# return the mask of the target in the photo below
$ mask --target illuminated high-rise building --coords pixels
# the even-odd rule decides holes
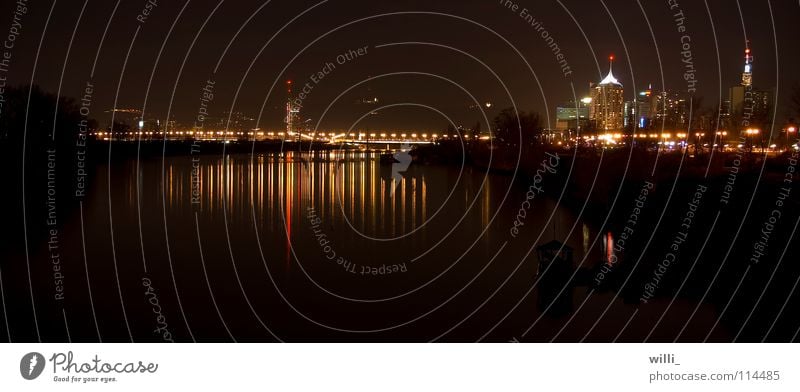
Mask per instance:
[[[748,128],[755,127],[765,127],[768,125],[770,116],[770,109],[773,100],[771,91],[758,89],[753,84],[753,70],[754,58],[748,41],[745,50],[745,59],[744,70],[740,85],[734,86],[729,89],[729,109],[728,116],[732,121],[732,127],[741,131]]]
[[[586,97],[577,102],[570,101],[558,106],[556,110],[556,130],[561,131],[581,131],[585,129],[589,120],[590,105],[592,101],[590,97]]]
[[[296,128],[299,122],[299,114],[300,110],[299,106],[295,104],[293,95],[292,86],[293,81],[289,80],[286,82],[287,88],[286,117],[284,121],[286,125],[286,137],[293,136],[296,131],[299,131]],[[299,140],[299,132],[297,136]]]
[[[652,85],[649,85],[647,89],[638,93],[635,99],[630,101],[626,101],[624,105],[624,111],[625,115],[624,120],[624,125],[626,129],[633,128],[643,129],[649,127],[652,123],[653,116],[651,115],[652,107],[654,101]]]
[[[610,56],[610,62],[611,66],[608,75],[598,84],[591,87],[590,119],[594,124],[598,132],[622,131],[624,124],[624,92],[623,85],[613,76],[613,63],[614,57]]]
[[[744,71],[742,77],[742,86],[752,86],[752,73],[753,57],[751,53],[751,50],[749,46],[749,41],[748,41],[745,52],[745,64]]]
[[[689,125],[689,103],[685,97],[678,92],[670,91],[662,91],[652,94],[650,109],[651,123],[655,128],[671,131],[685,130]]]

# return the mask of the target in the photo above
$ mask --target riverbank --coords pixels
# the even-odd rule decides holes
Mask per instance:
[[[721,200],[727,198],[726,203],[735,206],[744,200],[730,200],[734,187],[740,191],[751,190],[757,186],[763,191],[776,190],[782,183],[791,154],[765,159],[759,154],[743,154],[732,152],[718,152],[693,155],[675,152],[661,153],[640,149],[570,150],[540,145],[522,149],[491,146],[485,143],[460,145],[453,143],[443,143],[438,145],[419,148],[414,152],[415,162],[421,164],[466,165],[499,174],[514,175],[521,186],[526,187],[536,179],[539,163],[550,155],[557,155],[560,160],[558,170],[545,176],[542,188],[549,196],[561,199],[563,203],[578,208],[587,207],[587,214],[596,219],[606,217],[617,201],[635,199],[644,183],[651,183],[658,192],[667,194],[687,192],[700,184],[711,187]],[[739,194],[746,196],[749,191]]]

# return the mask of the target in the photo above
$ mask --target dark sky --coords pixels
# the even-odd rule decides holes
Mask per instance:
[[[206,80],[213,77],[215,98],[208,108],[213,116],[232,109],[257,116],[262,108],[261,127],[281,128],[287,77],[300,86],[310,81],[314,87],[303,103],[303,116],[317,121],[330,104],[320,127],[347,128],[375,107],[356,103],[359,99],[377,97],[381,105],[414,104],[388,108],[358,124],[359,129],[442,129],[449,120],[468,126],[482,118],[479,111],[469,108],[474,101],[495,103],[486,116],[493,117],[498,109],[516,104],[520,109],[538,111],[554,122],[554,107],[572,96],[571,82],[579,97],[586,95],[588,84],[607,72],[607,55],[616,55],[614,71],[630,98],[649,83],[684,92],[681,35],[690,36],[692,59],[699,81],[697,94],[707,106],[716,106],[721,92],[740,81],[746,37],[751,41],[755,56],[755,85],[761,88],[779,88],[778,118],[783,120],[789,88],[798,80],[799,4],[793,0],[740,0],[742,20],[736,0],[679,1],[685,17],[686,33],[679,33],[668,1],[605,0],[518,1],[516,13],[497,0],[314,1],[274,0],[270,2],[242,0],[159,1],[144,24],[136,20],[147,0],[122,0],[113,14],[117,0],[88,0],[79,23],[83,0],[58,0],[46,25],[52,3],[28,1],[29,13],[22,18],[22,31],[13,49],[8,84],[34,83],[56,93],[63,70],[62,95],[79,96],[88,80],[95,85],[91,115],[104,120],[103,112],[112,108],[118,92],[117,107],[146,108],[147,117],[165,119],[167,114],[183,123],[191,123],[200,103]],[[519,15],[524,7],[557,42],[574,73],[565,78],[552,52],[537,30]],[[11,26],[15,3],[6,0],[0,8],[0,31],[4,37]],[[338,65],[337,55],[366,46],[366,54]],[[330,61],[336,67],[317,84],[309,79]],[[372,76],[377,78],[357,86],[333,103],[336,97]],[[95,75],[90,73],[99,48]],[[406,43],[381,48],[376,46],[393,43]],[[107,23],[108,33],[99,49]],[[74,29],[75,37],[67,58]]]

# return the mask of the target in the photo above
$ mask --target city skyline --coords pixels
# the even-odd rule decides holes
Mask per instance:
[[[800,204],[796,198],[800,144],[796,121],[800,116],[798,4],[786,2],[597,0],[464,0],[380,2],[366,0],[118,1],[39,2],[16,0],[0,7],[0,72],[0,163],[6,169],[0,246],[0,337],[10,342],[693,342],[791,342],[800,338],[800,269],[796,228],[800,225]]]
[[[689,120],[688,100],[694,98],[694,93],[679,93],[672,89],[656,92],[650,83],[646,89],[635,93],[633,100],[627,100],[624,86],[613,74],[615,55],[609,57],[609,73],[598,83],[589,83],[589,90],[585,97],[556,107],[554,127],[544,130],[557,131],[583,131],[587,134],[630,132],[635,129],[688,130]],[[276,135],[284,126],[290,135],[295,128],[306,133],[312,133],[311,118],[298,125],[302,118],[302,98],[310,93],[308,86],[300,86],[299,94],[295,94],[292,80],[286,80],[287,101],[283,124],[269,128],[258,126],[257,119],[245,113],[225,111],[216,117],[205,108],[201,111],[202,121],[196,117],[188,122],[181,122],[173,118],[161,125],[161,119],[151,114],[151,118],[143,119],[141,110],[131,108],[104,111],[105,116],[113,116],[116,121],[130,130],[149,131],[151,136],[166,128],[170,128],[176,134],[192,134],[206,127],[212,128],[216,134],[221,130],[232,131],[231,135]],[[753,85],[753,57],[752,50],[748,42],[745,52],[741,83],[729,88],[727,97],[718,102],[718,110],[710,115],[719,117],[719,124],[709,125],[708,113],[694,113],[694,125],[695,129],[722,131],[736,133],[748,127],[754,115],[764,122],[772,116],[773,88],[761,89]],[[442,129],[431,128],[424,130],[420,128],[392,129],[379,127],[375,128],[337,129],[317,129],[318,133],[335,131],[341,133],[354,132],[380,132],[414,132],[441,133]],[[782,121],[776,113],[774,132],[780,132],[783,127],[794,125],[795,117],[787,114]],[[355,105],[377,106],[380,100],[376,97],[354,101]],[[485,108],[488,113],[494,104],[488,100]],[[101,124],[97,130],[109,131],[110,122],[104,128]],[[330,63],[326,72],[331,72],[335,66]],[[582,120],[578,123],[574,122],[578,115]],[[768,128],[767,124],[758,124],[762,128]],[[479,102],[469,109],[481,106]],[[458,126],[466,128],[462,122]],[[136,132],[126,132],[132,136]]]
[[[536,30],[509,10],[486,2],[458,2],[464,18],[481,21],[500,36],[488,41],[471,38],[484,29],[476,26],[466,34],[452,34],[471,22],[448,17],[432,25],[433,13],[443,13],[449,5],[414,2],[420,13],[384,16],[387,22],[381,25],[371,18],[331,34],[342,37],[328,49],[314,44],[300,54],[309,41],[337,26],[330,26],[318,13],[329,5],[325,3],[302,15],[326,28],[315,33],[298,29],[292,24],[278,34],[278,30],[290,21],[259,12],[259,2],[246,2],[236,9],[191,6],[183,13],[178,5],[164,4],[143,24],[123,16],[139,12],[134,4],[122,4],[115,14],[109,41],[127,43],[99,48],[99,42],[80,38],[102,36],[104,24],[81,24],[75,36],[83,44],[74,46],[59,89],[60,69],[49,69],[49,63],[38,63],[37,84],[66,96],[80,97],[87,81],[107,87],[95,90],[93,115],[100,118],[117,102],[116,108],[145,109],[145,117],[166,120],[166,115],[182,123],[191,123],[210,75],[215,76],[214,101],[208,106],[211,113],[242,112],[256,119],[261,112],[260,128],[281,128],[284,101],[283,84],[288,78],[301,85],[343,53],[367,45],[370,54],[339,66],[316,87],[303,106],[308,118],[317,119],[330,101],[351,85],[396,68],[445,74],[435,60],[465,62],[464,54],[430,47],[380,46],[396,41],[397,26],[418,22],[420,38],[438,32],[434,43],[468,51],[500,72],[521,110],[539,112],[547,128],[555,128],[554,110],[558,103],[572,99],[572,87],[580,100],[588,83],[603,79],[605,58],[612,52],[617,58],[615,76],[628,87],[626,102],[651,83],[656,90],[686,90],[679,35],[675,34],[675,19],[652,4],[641,10],[623,6],[623,2],[609,2],[610,16],[602,6],[581,3],[541,4],[528,11],[552,34],[571,70],[566,78],[546,42],[533,34]],[[798,79],[790,70],[799,55],[790,50],[776,57],[771,31],[757,28],[759,16],[770,17],[768,7],[743,3],[744,25],[736,8],[711,2],[716,25],[732,27],[718,33],[715,47],[710,27],[696,21],[707,19],[705,8],[687,3],[682,10],[689,33],[696,35],[692,60],[698,78],[697,93],[708,107],[728,98],[728,87],[738,84],[741,77],[741,54],[748,40],[759,53],[754,70],[757,87],[789,86]],[[345,128],[370,107],[356,103],[379,97],[381,103],[395,103],[418,99],[438,106],[467,126],[482,118],[470,98],[457,89],[426,77],[407,76],[374,80],[351,92],[323,121],[323,128]],[[490,86],[477,76],[486,70],[470,59],[457,76],[480,103],[493,102],[495,109],[513,106],[500,86]],[[425,111],[396,109],[383,111],[379,117],[368,121],[379,121],[392,129],[439,128],[447,122]],[[38,40],[27,36],[14,47],[18,60],[9,69],[9,81],[30,81]],[[47,29],[47,39],[62,40],[70,37],[80,9],[59,3],[54,11],[60,14]],[[195,40],[189,31],[168,31],[169,24],[153,22],[170,16],[185,18],[203,15],[209,19],[205,29],[196,28],[196,50],[169,50]],[[337,11],[358,18],[359,13],[395,12],[390,5],[350,4]],[[796,29],[786,29],[787,23],[775,23],[778,42],[792,42],[798,38]],[[778,123],[787,118],[788,89],[778,91]],[[50,45],[39,50],[41,56],[64,58],[66,45]],[[44,8],[32,9],[30,31],[41,31]],[[112,8],[110,4],[87,7],[84,21],[93,14],[110,15]],[[275,2],[279,14],[284,9],[302,10],[315,4]],[[626,17],[624,42],[614,27],[615,16]],[[248,18],[269,20],[266,35],[255,29]],[[499,37],[527,37],[515,46],[522,58]],[[290,65],[291,56],[274,62],[275,51],[301,55]],[[244,63],[235,67],[230,60],[238,52],[248,53]],[[225,30],[227,20],[244,29],[239,36]],[[124,74],[120,74],[128,47],[132,50]],[[99,49],[95,76],[88,72]],[[421,98],[417,91],[428,89],[438,92]],[[772,14],[778,22],[787,16],[775,9]],[[361,24],[375,33],[368,36],[361,34]],[[142,38],[130,41],[137,27]],[[580,30],[592,40],[589,47]],[[537,75],[538,81],[530,79],[532,69]],[[599,14],[605,22],[594,23]],[[647,22],[652,26],[656,46]]]

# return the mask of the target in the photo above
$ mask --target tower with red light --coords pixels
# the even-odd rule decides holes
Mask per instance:
[[[285,119],[286,129],[286,137],[290,136],[294,134],[294,130],[297,118],[299,114],[299,107],[294,103],[293,96],[293,84],[292,80],[287,80],[286,84],[287,88],[286,113]]]
[[[598,131],[606,133],[609,132],[619,132],[623,130],[624,126],[624,89],[622,84],[613,74],[613,62],[615,57],[612,54],[609,58],[609,74],[598,84],[592,84],[590,94],[591,100],[589,117]]]
[[[748,87],[752,86],[752,72],[753,58],[749,44],[749,40],[745,50],[745,64],[744,71],[742,77],[742,86],[746,86]]]

